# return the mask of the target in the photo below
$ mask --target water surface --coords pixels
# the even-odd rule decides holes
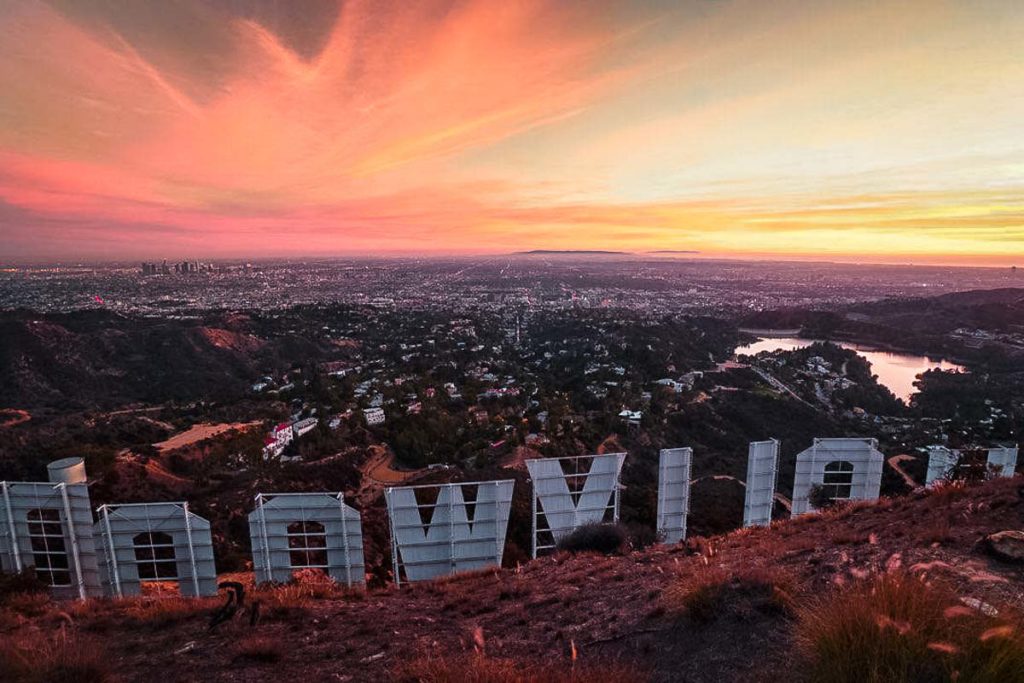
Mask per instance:
[[[877,375],[879,383],[890,389],[897,397],[908,403],[916,390],[913,384],[918,375],[930,369],[952,370],[962,372],[967,372],[963,366],[942,359],[934,360],[924,356],[880,350],[869,346],[842,342],[832,342],[841,347],[855,351],[871,363],[873,374]],[[736,355],[753,355],[765,351],[789,351],[804,348],[819,340],[814,340],[791,337],[766,337],[736,349]]]

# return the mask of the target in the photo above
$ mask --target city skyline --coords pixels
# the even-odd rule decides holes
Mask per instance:
[[[1007,0],[972,2],[640,2],[309,2],[302,5],[256,0],[130,4],[21,0],[0,7],[0,249],[6,262],[174,259],[190,253],[206,259],[367,254],[501,254],[524,250],[697,251],[696,257],[786,259],[1008,266],[1024,257],[1024,100],[1012,87],[1024,79],[1024,8]]]

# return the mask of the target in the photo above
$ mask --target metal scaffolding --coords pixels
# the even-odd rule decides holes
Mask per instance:
[[[345,503],[344,493],[315,492],[311,493],[259,493],[255,498],[255,509],[248,515],[256,582],[289,582],[296,571],[308,569],[322,571],[334,580],[349,586],[365,583],[365,566],[360,512]]]
[[[386,488],[385,495],[390,523],[394,580],[399,585],[404,574],[406,581],[420,581],[465,571],[501,565],[515,480],[491,481]]]
[[[34,567],[39,578],[50,587],[53,595],[59,598],[76,597],[82,599],[102,595],[93,531],[91,507],[87,485],[83,483],[19,482],[0,482],[0,569],[7,571],[20,571],[27,567]]]
[[[780,452],[780,442],[774,438],[766,441],[754,442],[749,443],[744,512],[744,527],[770,525],[771,521],[777,482]]]
[[[963,451],[958,449],[952,449],[939,445],[935,445],[928,448],[929,458],[926,476],[925,485],[929,486],[947,477],[952,470],[960,463]],[[991,476],[1000,477],[1011,477],[1015,475],[1018,457],[1018,445],[1001,445],[984,449],[987,455],[986,464]]]
[[[691,448],[662,449],[659,454],[659,467],[657,513],[657,532],[661,541],[668,544],[678,543],[686,538],[687,524],[690,502],[691,473],[693,452]]]
[[[526,460],[532,483],[532,557],[536,558],[539,552],[555,548],[559,540],[583,524],[618,520],[620,496],[619,477],[626,453],[603,454]],[[546,542],[541,541],[542,534]]]
[[[97,511],[100,519],[95,526],[96,535],[102,538],[103,558],[103,580],[110,595],[120,597],[140,595],[144,583],[176,583],[182,596],[204,596],[217,594],[217,578],[210,525],[208,521],[190,512],[186,501],[160,503],[114,504],[100,506]]]
[[[809,497],[814,486],[825,486],[831,491],[830,497],[835,500],[873,500],[879,498],[884,457],[877,447],[877,440],[870,438],[816,438],[812,446],[797,455],[792,504],[792,515],[796,516],[813,510]]]

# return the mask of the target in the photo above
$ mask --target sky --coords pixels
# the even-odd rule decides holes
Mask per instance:
[[[1018,0],[342,0],[50,0],[0,0],[0,261],[326,256],[356,254],[490,254],[537,249],[699,252],[700,256],[1024,266],[1024,4]]]

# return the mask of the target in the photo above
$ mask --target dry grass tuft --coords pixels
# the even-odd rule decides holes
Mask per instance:
[[[401,666],[392,672],[392,679],[398,683],[588,683],[595,680],[604,683],[640,683],[647,678],[635,670],[614,665],[584,666],[567,661],[560,666],[486,657],[480,653],[449,658],[431,657],[417,659]]]
[[[261,635],[253,635],[241,639],[233,648],[235,660],[240,660],[270,664],[279,662],[283,657],[284,649],[279,639]]]
[[[792,576],[780,570],[763,568],[750,568],[731,573],[717,566],[709,566],[665,591],[662,604],[668,612],[685,614],[690,620],[706,625],[726,613],[741,613],[750,609],[770,614],[791,614],[797,584]]]
[[[799,651],[808,662],[808,678],[821,683],[859,683],[865,681],[904,683],[953,680],[992,683],[1020,680],[1024,669],[1024,625],[1016,616],[993,617],[974,610],[964,609],[952,591],[906,574],[889,574],[855,584],[819,600],[800,610],[796,638]]]
[[[166,597],[162,598],[135,597],[108,602],[107,607],[119,611],[130,624],[157,629],[161,629],[188,620],[203,618],[221,601],[213,598]]]
[[[27,617],[39,617],[49,612],[55,608],[55,604],[48,593],[27,592],[15,593],[5,596],[2,604],[4,608],[14,613]]]
[[[293,582],[285,584],[263,584],[247,594],[247,603],[251,605],[258,600],[261,604],[262,621],[288,621],[306,614],[314,605],[324,600],[360,601],[366,598],[365,590],[360,587],[349,588],[344,585],[328,580],[329,581]]]
[[[23,683],[109,683],[114,677],[107,660],[97,642],[86,643],[71,637],[62,631],[58,636],[52,639],[20,637],[5,637],[0,643],[0,680]]]

